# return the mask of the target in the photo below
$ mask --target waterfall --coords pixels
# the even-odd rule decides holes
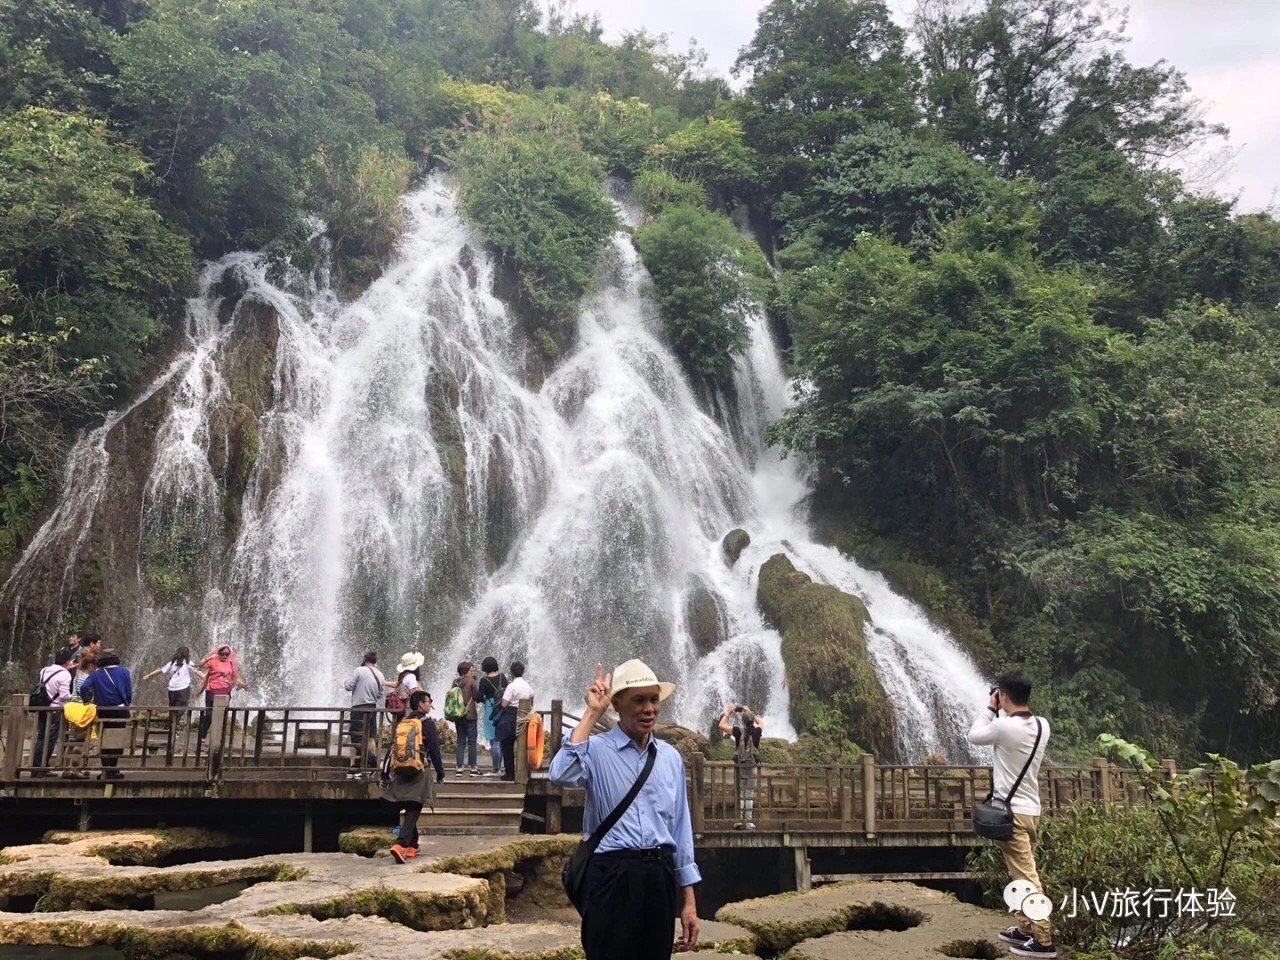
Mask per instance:
[[[642,266],[626,232],[615,235],[597,293],[582,307],[575,346],[542,382],[528,374],[528,336],[494,292],[495,267],[477,234],[460,219],[448,181],[434,176],[404,200],[409,226],[392,265],[356,301],[342,304],[324,282],[293,273],[281,281],[261,255],[236,254],[205,267],[199,295],[189,304],[186,349],[139,399],[80,440],[69,457],[61,500],[0,593],[0,603],[20,605],[31,556],[53,550],[71,575],[102,499],[109,435],[131,410],[162,389],[168,396],[141,502],[110,505],[140,512],[140,582],[154,552],[199,549],[193,602],[144,601],[126,651],[133,666],[154,665],[179,641],[201,654],[222,641],[235,646],[257,701],[320,705],[345,703],[341,682],[371,645],[389,670],[403,650],[425,653],[427,687],[440,697],[458,659],[523,659],[541,706],[560,696],[573,711],[595,666],[638,656],[679,685],[668,714],[701,731],[725,702],[747,702],[762,713],[771,735],[791,736],[779,635],[762,620],[755,601],[759,566],[772,554],[785,551],[799,570],[860,597],[869,609],[869,651],[897,713],[904,759],[940,749],[955,761],[970,757],[962,733],[986,686],[953,642],[879,576],[811,540],[802,505],[808,492],[802,465],[762,446],[761,431],[788,404],[791,389],[763,315],[750,316],[751,348],[737,363],[730,425],[704,410],[662,337]],[[270,306],[277,327],[270,401],[256,420],[257,451],[234,524],[225,523],[225,492],[211,463],[226,460],[230,342],[254,303]],[[695,592],[712,598],[725,640],[704,656],[686,626],[685,607]],[[753,541],[732,568],[723,557],[720,539],[735,526],[748,530]],[[241,296],[234,312],[221,295],[230,279]]]

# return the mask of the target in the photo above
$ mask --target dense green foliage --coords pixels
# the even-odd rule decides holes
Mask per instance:
[[[644,264],[652,276],[656,300],[669,337],[679,354],[693,371],[711,378],[728,372],[734,355],[749,346],[746,314],[764,301],[768,268],[758,247],[741,236],[725,215],[685,204],[668,208],[656,221],[637,232],[636,243]]]
[[[466,173],[462,198],[464,212],[477,224],[503,255],[510,257],[519,275],[521,294],[539,314],[559,326],[568,326],[578,301],[594,282],[596,266],[617,223],[614,210],[602,191],[603,169],[596,159],[541,130],[468,137],[461,159]]]
[[[1218,132],[1199,119],[1180,74],[1166,65],[1138,68],[1124,61],[1100,9],[1082,0],[922,4],[913,29],[919,55],[912,56],[877,3],[777,0],[766,7],[756,39],[739,61],[750,82],[738,109],[768,182],[780,238],[781,302],[792,322],[802,399],[771,431],[775,442],[819,461],[841,544],[877,554],[889,571],[936,568],[950,585],[936,612],[949,622],[971,625],[987,669],[1020,666],[1031,673],[1063,754],[1089,751],[1095,734],[1116,727],[1181,757],[1207,746],[1266,756],[1277,746],[1280,635],[1277,631],[1277,319],[1280,226],[1268,215],[1236,216],[1229,202],[1194,195],[1155,162]],[[855,23],[874,25],[854,43],[843,30]]]

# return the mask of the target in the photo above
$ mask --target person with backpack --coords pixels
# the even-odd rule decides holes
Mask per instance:
[[[504,770],[501,779],[508,782],[515,782],[516,748],[521,722],[528,722],[528,716],[522,717],[519,712],[521,701],[528,699],[532,705],[533,691],[528,681],[524,679],[525,665],[519,661],[513,661],[509,667],[511,679],[501,697],[500,706],[495,725],[495,729],[502,745]]]
[[[760,759],[760,742],[764,723],[747,706],[730,704],[719,721],[718,727],[721,732],[732,736],[735,745],[734,756],[738,791],[740,818],[734,829],[753,831],[757,828],[753,821],[754,803]]]
[[[101,760],[104,779],[117,780],[124,776],[117,768],[119,756],[124,752],[123,745],[126,724],[134,693],[131,672],[122,665],[118,654],[113,650],[103,650],[98,657],[98,669],[81,685],[80,694],[82,701],[95,703],[102,728]]]
[[[47,770],[60,738],[63,705],[72,698],[72,678],[78,651],[67,647],[56,654],[52,663],[41,670],[37,682],[28,699],[29,706],[37,708],[56,708],[52,710],[41,710],[37,717],[37,730],[32,757],[33,777],[46,777],[52,774]]]
[[[420,670],[426,659],[420,652],[407,652],[402,657],[396,668],[397,677],[395,681],[386,680],[386,685],[389,689],[385,699],[385,706],[390,720],[394,725],[408,713],[408,702],[413,692],[422,689],[420,678]]]
[[[491,776],[500,776],[502,772],[503,757],[502,744],[496,733],[496,720],[501,711],[501,699],[507,684],[507,677],[499,671],[497,659],[489,655],[483,659],[481,666],[484,676],[478,681],[478,693],[482,706],[482,732],[490,748],[492,769]]]
[[[396,725],[391,743],[382,761],[383,796],[387,801],[397,804],[401,811],[398,838],[391,848],[391,855],[398,863],[405,863],[419,854],[418,820],[425,805],[434,808],[435,786],[445,778],[435,722],[427,717],[431,704],[430,694],[418,689],[409,696],[408,713]],[[434,769],[434,778],[428,765]]]
[[[456,777],[463,777],[469,773],[474,777],[480,776],[477,761],[477,722],[478,712],[476,702],[478,687],[474,674],[474,663],[462,660],[457,667],[457,676],[446,697],[445,706],[445,718],[455,724],[457,735],[456,758]]]

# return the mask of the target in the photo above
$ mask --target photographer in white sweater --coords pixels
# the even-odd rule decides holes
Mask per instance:
[[[1027,880],[1043,893],[1035,859],[1038,820],[1041,813],[1038,776],[1050,734],[1048,721],[1031,713],[1028,704],[1032,688],[1031,682],[1018,671],[999,676],[986,708],[974,722],[968,734],[970,744],[993,747],[993,796],[1008,800],[1014,816],[1013,839],[998,842],[1011,878]],[[1018,911],[1018,924],[998,934],[1001,940],[1011,945],[1010,952],[1016,956],[1055,958],[1058,954],[1053,944],[1051,926],[1047,920],[1032,920]],[[1027,772],[1011,798],[1010,793],[1025,764]]]

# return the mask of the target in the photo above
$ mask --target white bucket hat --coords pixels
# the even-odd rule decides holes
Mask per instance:
[[[617,666],[614,670],[612,676],[611,697],[615,697],[627,689],[655,686],[659,687],[659,700],[665,700],[675,691],[675,685],[667,682],[660,682],[650,667],[638,659],[631,659]]]
[[[425,660],[424,655],[418,652],[408,652],[403,654],[396,668],[397,674],[418,669],[424,664]]]

